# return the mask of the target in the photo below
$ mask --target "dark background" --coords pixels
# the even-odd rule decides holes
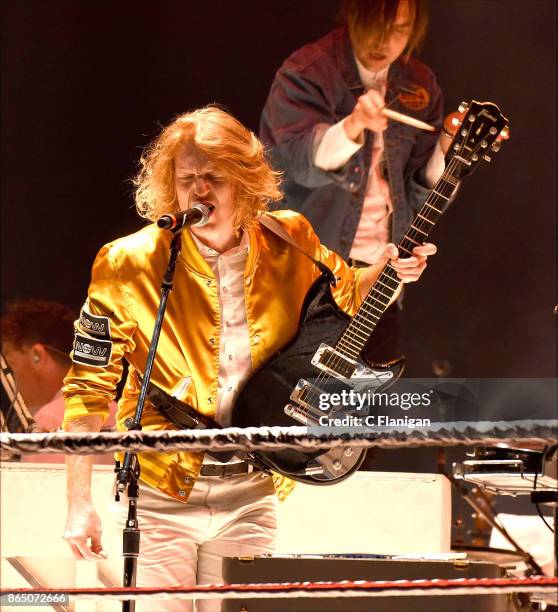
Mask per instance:
[[[213,102],[221,103],[254,131],[276,68],[294,49],[330,31],[338,6],[338,0],[146,1],[0,0],[2,15],[2,235],[1,285],[3,306],[10,299],[32,297],[62,301],[78,309],[85,298],[92,261],[101,244],[138,229],[142,223],[134,212],[130,183],[141,149],[174,114]],[[556,0],[430,0],[431,26],[420,58],[433,68],[445,93],[446,112],[454,111],[461,100],[493,100],[510,120],[512,138],[492,160],[463,181],[461,192],[433,235],[439,250],[419,284],[407,288],[404,316],[405,352],[414,374],[431,377],[434,360],[443,364],[446,374],[458,377],[555,377],[556,371],[556,226]],[[435,450],[378,451],[376,469],[435,471]],[[457,511],[467,518],[470,512],[459,505]]]
[[[141,227],[134,211],[130,183],[142,147],[156,134],[159,124],[168,122],[175,114],[215,101],[225,105],[242,121],[257,132],[259,118],[274,72],[291,51],[329,31],[338,7],[337,0],[226,1],[205,3],[182,1],[142,2],[130,1],[2,0],[2,301],[28,296],[64,301],[78,309],[84,299],[93,258],[102,244]],[[429,376],[433,360],[448,361],[453,376],[554,376],[556,363],[556,318],[552,313],[556,298],[556,1],[552,0],[432,0],[429,35],[420,57],[434,69],[446,96],[446,112],[454,110],[461,100],[493,100],[510,120],[512,138],[493,159],[464,180],[461,192],[433,235],[439,251],[419,285],[408,287],[405,314],[405,350],[414,372]]]

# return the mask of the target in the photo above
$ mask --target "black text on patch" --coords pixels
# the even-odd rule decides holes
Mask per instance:
[[[107,366],[110,361],[112,350],[112,342],[108,341],[89,338],[78,334],[75,335],[73,354],[73,361],[85,365],[99,367]]]
[[[108,317],[92,315],[83,308],[80,314],[79,325],[84,332],[94,336],[108,340],[110,340],[110,322]]]

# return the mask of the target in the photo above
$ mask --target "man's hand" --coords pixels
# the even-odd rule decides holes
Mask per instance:
[[[385,247],[385,254],[388,259],[392,267],[396,270],[398,278],[404,283],[414,282],[418,280],[423,272],[427,265],[427,260],[428,256],[434,255],[437,251],[436,245],[430,243],[426,243],[420,246],[416,246],[413,250],[413,256],[405,258],[399,258],[398,248],[395,245],[390,243]]]
[[[465,112],[456,111],[447,115],[444,119],[442,130],[440,134],[439,141],[442,152],[446,155],[449,149],[451,143],[465,116]]]
[[[108,558],[102,549],[101,536],[102,532],[100,519],[92,504],[88,503],[74,503],[69,505],[68,510],[64,539],[68,542],[75,558],[79,560],[84,559],[94,561]]]
[[[415,282],[419,279],[427,264],[427,258],[437,252],[436,246],[430,243],[415,247],[413,250],[413,256],[406,258],[399,258],[398,248],[392,243],[386,245],[383,258],[377,263],[363,269],[362,268],[359,285],[360,297],[364,300],[372,286],[379,276],[385,265],[389,262],[396,271],[399,280],[403,283]],[[394,295],[390,303],[396,300],[401,290],[401,284]]]
[[[352,112],[344,121],[343,126],[348,137],[355,142],[360,142],[362,133],[365,128],[377,132],[381,132],[386,129],[389,120],[380,112],[385,105],[383,97],[376,91],[372,89],[359,97],[355,106]]]
[[[98,560],[106,558],[101,542],[101,523],[92,502],[91,488],[92,456],[66,455],[67,479],[68,509],[64,538],[68,543],[76,559]],[[74,432],[97,432],[101,429],[102,419],[100,415],[91,415],[64,422],[64,430]]]

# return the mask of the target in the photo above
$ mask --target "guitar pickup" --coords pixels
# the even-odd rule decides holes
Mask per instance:
[[[312,358],[311,362],[315,367],[344,382],[349,385],[353,386],[357,379],[365,378],[370,379],[370,383],[374,386],[384,383],[393,378],[394,374],[391,370],[387,369],[375,370],[345,356],[344,354],[325,344],[321,344]]]
[[[311,361],[312,365],[325,372],[337,378],[344,380],[348,380],[352,378],[358,365],[356,361],[349,359],[343,354],[326,344],[322,343],[318,348]]]

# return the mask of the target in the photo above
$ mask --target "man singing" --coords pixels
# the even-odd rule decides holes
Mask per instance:
[[[211,211],[208,224],[182,231],[180,252],[151,379],[157,387],[227,427],[235,395],[246,380],[295,335],[305,294],[320,273],[309,258],[259,223],[269,202],[280,200],[279,175],[267,164],[259,139],[229,114],[214,106],[181,115],[165,127],[141,158],[141,169],[135,180],[138,214],[152,222],[165,213],[188,210],[196,202],[204,203]],[[225,464],[200,452],[139,452],[141,476],[138,516],[142,534],[137,586],[164,586],[222,582],[221,558],[273,552],[276,497],[283,499],[292,484],[282,477],[257,471],[238,454]],[[125,421],[134,414],[160,296],[161,281],[167,265],[171,234],[151,223],[139,231],[102,247],[95,261],[88,296],[77,324],[72,366],[65,380],[65,430],[75,432],[98,431],[106,416],[126,359],[130,369],[117,413],[118,430],[126,430]],[[355,271],[339,256],[322,245],[304,216],[289,210],[270,214],[304,252],[327,265],[339,280],[331,290],[340,307],[352,315],[389,258],[403,283],[418,280],[435,248],[431,243],[414,249],[414,257],[399,260],[395,246],[389,244],[381,263]],[[77,557],[95,560],[103,557],[100,522],[91,500],[89,457],[72,455],[67,458],[69,503],[65,537]],[[153,404],[147,401],[142,420],[143,431],[176,429]],[[157,610],[189,610],[184,601],[160,600]],[[198,609],[219,610],[219,602],[205,601]]]

